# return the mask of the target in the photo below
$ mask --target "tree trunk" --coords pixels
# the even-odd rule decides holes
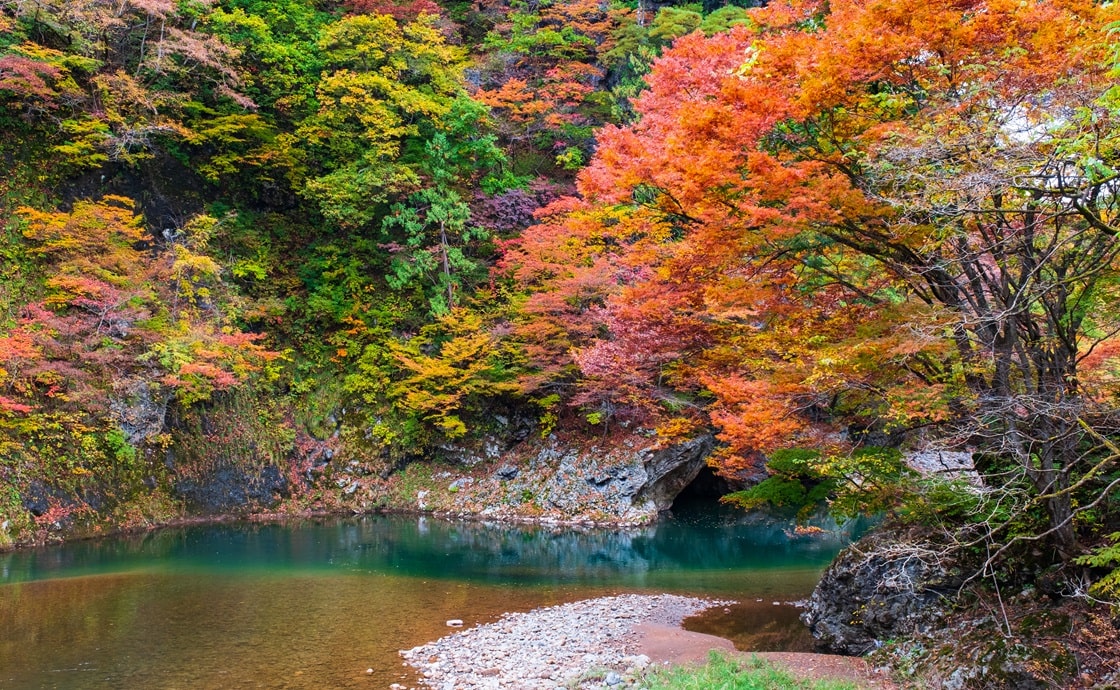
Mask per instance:
[[[445,221],[441,221],[440,225],[441,237],[442,262],[446,285],[447,293],[447,302],[449,311],[454,307],[454,287],[451,278],[451,274],[449,262],[448,244]]]
[[[1045,500],[1045,507],[1049,516],[1050,526],[1053,531],[1050,541],[1055,547],[1064,561],[1068,561],[1081,553],[1073,521],[1073,507],[1069,493],[1062,493]]]

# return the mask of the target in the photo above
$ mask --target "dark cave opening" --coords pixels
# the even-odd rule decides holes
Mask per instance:
[[[683,512],[693,512],[699,510],[709,510],[720,505],[719,499],[733,490],[727,481],[717,475],[711,467],[704,465],[690,483],[677,495],[672,504],[670,510],[673,514],[679,514]]]

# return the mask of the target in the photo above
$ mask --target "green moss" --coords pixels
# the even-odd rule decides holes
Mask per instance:
[[[172,427],[171,439],[177,473],[181,476],[201,476],[221,464],[257,469],[270,465],[282,466],[294,450],[295,431],[285,420],[288,410],[286,402],[246,389],[241,389],[219,396],[209,404],[178,411]]]
[[[666,669],[656,669],[646,673],[642,685],[650,690],[709,690],[716,688],[727,690],[856,690],[857,686],[851,682],[835,680],[812,680],[798,679],[788,672],[770,663],[755,657],[745,660],[734,659],[713,651],[706,664],[699,666],[683,666]]]
[[[1071,622],[1069,616],[1059,612],[1037,611],[1026,615],[1019,621],[1017,627],[1021,634],[1028,636],[1052,636],[1059,637],[1067,635],[1071,632]]]
[[[311,437],[320,440],[327,440],[337,432],[339,427],[338,412],[343,407],[342,392],[342,383],[329,376],[322,376],[301,381],[298,386],[293,385],[293,392],[298,393],[298,400],[294,407],[295,411],[295,421],[306,430]]]
[[[183,507],[180,502],[172,498],[160,487],[153,490],[139,493],[130,500],[118,506],[111,516],[110,521],[111,526],[126,529],[145,528],[167,523],[183,514]]]
[[[14,486],[0,483],[0,550],[10,549],[23,538],[30,533],[33,527],[33,521],[31,515],[22,506],[19,495]]]
[[[431,465],[427,463],[415,463],[409,465],[398,474],[395,486],[391,493],[391,502],[401,506],[415,506],[418,491],[432,491],[436,488],[436,484]]]

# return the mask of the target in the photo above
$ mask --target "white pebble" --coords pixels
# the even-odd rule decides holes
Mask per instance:
[[[578,677],[595,670],[608,672],[616,686],[626,681],[618,671],[631,671],[650,663],[645,655],[631,656],[626,649],[629,631],[639,622],[652,621],[664,624],[678,624],[686,617],[713,606],[723,606],[732,602],[703,600],[671,595],[652,596],[624,595],[583,601],[539,609],[526,613],[506,613],[497,623],[479,626],[400,653],[402,657],[421,672],[427,685],[434,688],[454,687],[463,690],[490,690],[494,688],[517,688],[521,690],[551,690],[558,687],[572,687]],[[454,628],[453,623],[462,621],[455,619],[446,623]]]

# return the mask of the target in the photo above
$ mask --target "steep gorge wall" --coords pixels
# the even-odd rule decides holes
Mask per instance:
[[[184,411],[140,395],[117,406],[131,447],[137,447],[133,473],[85,477],[79,489],[44,477],[13,484],[3,522],[6,546],[148,528],[185,519],[267,513],[356,513],[385,510],[478,516],[491,519],[631,525],[650,523],[699,475],[716,443],[709,433],[669,447],[660,447],[651,431],[637,429],[594,438],[560,433],[541,439],[530,421],[509,421],[500,415],[494,431],[468,443],[444,446],[396,465],[353,446],[360,433],[334,418],[313,436],[292,418],[298,413],[282,403],[248,393],[224,397],[220,404]]]
[[[498,437],[483,438],[473,449],[460,447],[443,449],[450,460],[416,462],[385,478],[369,467],[343,458],[320,470],[319,485],[341,489],[343,503],[353,510],[397,509],[501,519],[620,524],[643,524],[654,520],[702,470],[716,442],[711,435],[703,435],[685,442],[662,448],[648,434],[636,433],[594,440],[553,435],[544,440],[532,436],[506,450]]]

